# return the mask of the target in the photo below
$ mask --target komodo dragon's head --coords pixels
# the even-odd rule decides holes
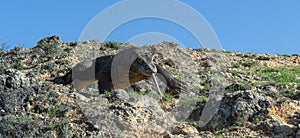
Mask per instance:
[[[152,56],[151,53],[139,52],[137,53],[137,57],[132,64],[132,67],[136,70],[143,74],[144,75],[148,77],[152,76],[153,73],[157,73],[157,69],[153,62]]]

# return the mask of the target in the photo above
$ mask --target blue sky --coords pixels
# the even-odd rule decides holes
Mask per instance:
[[[208,0],[204,1],[196,0],[182,0],[180,1],[190,6],[206,18],[217,35],[222,46],[225,50],[242,52],[247,53],[293,54],[295,53],[300,54],[300,1],[294,0],[287,1],[277,0],[258,0],[246,1],[230,0],[226,1]],[[20,45],[27,47],[33,47],[42,38],[53,35],[60,35],[64,41],[77,41],[81,33],[88,23],[99,13],[120,0],[100,1],[93,0],[87,1],[56,0],[48,1],[37,1],[39,0],[23,1],[11,0],[1,2],[0,15],[0,42],[6,42],[9,47]],[[185,46],[194,48],[199,46],[191,34],[177,25],[162,20],[152,19],[146,19],[142,20],[137,20],[129,22],[116,29],[107,39],[124,42],[138,34],[150,32],[159,32],[167,34],[182,42]],[[177,10],[175,9],[170,9],[166,6],[166,10]]]

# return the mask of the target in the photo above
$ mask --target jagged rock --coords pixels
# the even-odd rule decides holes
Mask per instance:
[[[295,134],[295,130],[296,128],[290,125],[289,125],[282,121],[275,118],[271,118],[264,121],[259,125],[257,127],[264,131],[264,133],[271,135],[273,135],[277,137],[291,137]]]
[[[55,35],[53,36],[47,37],[41,40],[37,43],[38,47],[41,47],[46,46],[46,47],[50,44],[54,44],[52,43],[56,44],[60,44],[63,43],[60,37]]]
[[[7,77],[5,81],[5,87],[8,88],[15,88],[13,89],[28,87],[26,86],[30,86],[30,83],[29,78],[26,77],[26,75],[17,70],[11,69],[6,71]]]
[[[278,93],[278,91],[276,87],[269,85],[267,86],[265,86],[264,89],[265,90],[269,92]]]
[[[175,120],[168,116],[161,108],[156,100],[150,97],[143,96],[139,97],[130,98],[129,102],[119,103],[119,102],[112,104],[104,103],[102,102],[82,103],[81,106],[85,115],[89,121],[89,122],[93,123],[95,127],[105,134],[110,136],[131,137],[159,136],[166,132],[175,122]],[[118,90],[121,94],[123,90]],[[98,100],[102,101],[101,98]]]
[[[256,92],[250,91],[240,91],[232,94],[226,94],[222,99],[221,104],[218,109],[218,111],[214,116],[212,120],[205,126],[201,128],[198,129],[202,130],[206,130],[213,131],[217,129],[221,129],[229,126],[235,124],[239,125],[254,121],[256,118],[260,119],[264,119],[268,115],[268,111],[267,108],[275,103],[274,102],[271,97],[269,97],[264,94]],[[198,115],[194,114],[190,119],[197,120],[202,113],[201,111],[198,111]]]
[[[110,99],[112,101],[116,101],[117,100],[123,102],[127,102],[129,100],[129,96],[127,92],[125,90],[121,89],[118,89],[116,90],[111,94]]]
[[[263,55],[256,58],[258,60],[270,60],[270,59],[269,55]]]
[[[233,92],[240,91],[251,90],[251,86],[244,84],[233,84],[225,88],[226,91]]]
[[[199,132],[198,131],[195,127],[183,125],[181,126],[177,126],[172,132],[173,135],[184,135],[186,137],[194,137],[199,135]]]
[[[296,130],[299,126],[298,127],[299,123],[300,107],[300,102],[298,101],[287,99],[281,99],[285,101],[280,101],[275,105],[272,106],[268,108],[269,113],[268,114],[268,119],[265,119],[267,120],[262,122],[256,126],[260,129],[264,130],[265,133],[274,134],[279,137],[291,137],[296,134]]]

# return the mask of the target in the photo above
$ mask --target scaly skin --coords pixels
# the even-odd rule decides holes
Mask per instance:
[[[78,64],[71,70],[68,73],[61,77],[57,77],[52,79],[53,83],[66,85],[71,83],[76,84],[75,87],[80,90],[94,81],[98,80],[98,87],[100,95],[106,91],[110,91],[115,89],[113,85],[111,72],[112,70],[113,59],[117,56],[115,55],[107,55],[109,56],[104,56],[96,58],[95,60],[82,62]],[[153,63],[152,58],[149,54],[142,54],[137,51],[133,51],[137,53],[137,57],[136,58],[131,65],[129,71],[129,85],[122,85],[121,88],[125,88],[136,82],[143,80],[152,76],[153,74],[158,73],[165,79],[169,91],[173,94],[178,94],[181,92],[186,92],[183,81],[182,82],[177,79],[170,73],[158,64]],[[122,82],[124,80],[128,78],[120,78]],[[93,74],[96,76],[89,76],[89,74]]]

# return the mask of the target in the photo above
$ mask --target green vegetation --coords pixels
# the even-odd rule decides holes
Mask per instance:
[[[22,62],[18,61],[19,62],[13,63],[11,67],[15,69],[20,70],[24,69],[24,66]]]
[[[208,102],[209,98],[206,96],[200,95],[199,97],[202,101],[207,102]]]
[[[286,96],[290,97],[296,94],[296,88],[293,87],[292,84],[293,83],[298,86],[300,85],[300,78],[299,80],[300,74],[300,67],[298,66],[291,66],[287,67],[256,67],[251,70],[236,70],[231,72],[233,76],[233,79],[238,80],[240,83],[245,84],[249,84],[255,86],[273,86],[279,89],[279,93],[275,94],[276,95]],[[252,79],[247,80],[234,78],[238,75],[249,76],[251,79],[251,76],[254,77],[254,76],[259,78],[259,80],[254,80]],[[274,93],[272,94],[271,92],[272,96]]]
[[[244,125],[244,124],[248,122],[249,121],[245,118],[241,117],[242,118],[237,118],[236,122],[235,120],[235,125],[238,126]]]
[[[50,122],[50,125],[49,123],[48,128],[50,128],[50,130],[58,130],[59,133],[65,137],[68,137],[70,135],[71,131],[69,130],[69,126],[70,120],[68,118],[64,117],[63,119],[58,122]]]
[[[112,93],[111,91],[104,91],[103,95],[100,97],[106,98],[110,97]]]
[[[282,56],[287,57],[291,57],[287,54],[283,54]]]
[[[276,86],[281,85],[286,85],[293,82],[300,84],[300,80],[296,78],[299,77],[300,77],[300,67],[258,67],[253,70],[255,71],[248,70],[234,71],[230,72],[235,76],[239,74],[241,75],[252,76],[256,76],[261,78],[261,80],[252,84],[261,85],[272,85]]]
[[[59,105],[55,105],[50,107],[49,107],[47,111],[48,116],[51,118],[59,116],[60,112],[60,110],[61,110],[64,108]]]
[[[4,137],[12,137],[29,136],[31,137],[36,136],[36,133],[31,131],[27,131],[32,129],[35,127],[37,127],[37,122],[38,124],[39,119],[36,118],[29,115],[22,114],[14,115],[10,114],[12,115],[7,115],[2,117],[0,123],[0,132],[1,134],[5,134]]]
[[[128,93],[129,97],[134,97],[143,96],[147,94],[148,93],[143,92],[129,91]]]
[[[171,94],[166,92],[165,91],[164,96],[166,100],[170,100],[174,98],[175,97]]]
[[[115,41],[108,41],[110,42],[105,42],[104,45],[105,47],[114,48],[120,48],[118,47],[122,44]]]
[[[253,74],[262,78],[262,80],[261,84],[264,85],[272,85],[276,86],[283,85],[287,85],[293,82],[297,83],[299,86],[300,82],[300,80],[296,78],[299,77],[300,77],[300,67],[259,67],[261,68],[257,68],[255,72]]]
[[[56,109],[52,107],[53,108],[49,108],[47,111],[48,116],[51,118],[56,117],[57,113]]]
[[[253,67],[257,65],[257,62],[255,61],[246,61],[241,64],[245,67]]]
[[[232,65],[232,68],[238,68],[242,66],[245,67],[253,67],[257,65],[257,61],[240,61]]]
[[[72,50],[72,48],[68,48],[68,47],[64,49],[65,52],[70,53]]]
[[[5,71],[4,67],[1,63],[0,65],[0,74],[3,74]]]
[[[21,116],[17,115],[17,116],[12,115],[8,115],[7,117],[6,115],[4,119],[8,121],[8,120],[14,123],[25,124],[32,124],[36,123],[36,119],[31,116],[25,115],[19,115]]]

